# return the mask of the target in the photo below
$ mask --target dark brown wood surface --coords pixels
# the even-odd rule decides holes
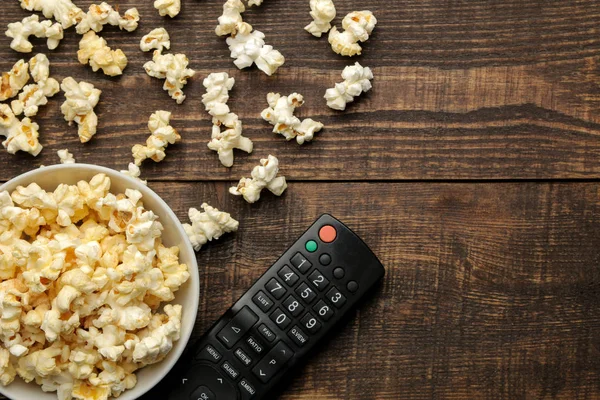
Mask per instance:
[[[99,133],[86,146],[79,143],[75,126],[68,127],[58,109],[64,98],[60,93],[36,117],[45,149],[38,158],[0,152],[0,182],[34,168],[59,162],[55,150],[68,147],[79,161],[123,169],[131,159],[130,146],[145,141],[147,117],[157,109],[171,110],[184,141],[169,148],[163,163],[145,162],[141,173],[185,222],[188,207],[198,207],[204,200],[238,218],[241,230],[205,247],[199,254],[202,297],[195,333],[197,337],[234,302],[320,213],[331,212],[360,234],[380,257],[388,272],[381,288],[296,376],[281,399],[600,399],[600,114],[600,2],[593,0],[391,0],[337,0],[338,19],[352,10],[371,9],[380,22],[359,59],[347,59],[333,54],[326,40],[313,38],[301,29],[310,21],[308,0],[269,0],[244,15],[288,61],[272,78],[255,69],[240,71],[233,66],[225,41],[212,33],[224,0],[183,0],[182,14],[173,20],[159,17],[149,0],[118,1],[122,10],[136,5],[142,17],[139,30],[128,34],[109,26],[101,33],[111,47],[124,49],[130,61],[123,77],[109,78],[77,63],[78,37],[71,28],[58,49],[50,53],[38,38],[33,49],[48,54],[57,80],[70,76],[90,82],[103,91],[98,109]],[[207,146],[211,123],[201,104],[202,80],[209,72],[226,71],[237,79],[229,105],[244,120],[245,134],[256,143],[252,155],[237,153],[234,168],[224,168]],[[139,39],[151,29],[165,25],[172,37],[172,52],[185,52],[198,74],[184,90],[189,98],[179,107],[162,89],[162,81],[148,77],[141,67],[151,56],[138,50]],[[299,146],[274,135],[259,115],[269,91],[302,93],[307,101],[297,115],[322,121],[326,127],[309,145]],[[291,185],[282,198],[268,195],[252,206],[228,194],[226,189],[268,154],[276,154]],[[342,68],[356,61],[374,69],[374,89],[340,113],[326,108],[322,95],[340,78]],[[0,27],[29,15],[14,0],[4,0],[0,10]],[[8,47],[10,39],[0,35],[0,72],[22,57]],[[91,0],[78,0],[77,4],[86,9]]]

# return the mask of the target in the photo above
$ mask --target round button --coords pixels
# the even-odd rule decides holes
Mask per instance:
[[[329,243],[333,242],[336,238],[337,236],[337,232],[335,228],[333,226],[329,225],[324,225],[326,226],[321,227],[319,231],[319,238],[325,243]]]
[[[319,257],[319,259],[320,263],[325,266],[329,265],[331,262],[331,257],[329,254],[325,253]]]
[[[307,251],[311,252],[311,253],[316,251],[318,246],[316,241],[312,240],[310,240],[306,242],[305,247]]]
[[[349,283],[348,281],[347,287],[348,291],[354,293],[358,290],[359,286],[357,282],[355,281],[350,281]]]
[[[343,268],[339,267],[337,267],[333,272],[334,277],[337,279],[341,279],[345,276],[345,272]]]

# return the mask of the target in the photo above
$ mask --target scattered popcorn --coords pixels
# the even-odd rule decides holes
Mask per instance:
[[[229,213],[219,211],[218,209],[212,207],[206,203],[202,203],[201,207],[205,212],[201,212],[194,208],[189,208],[189,217],[192,224],[183,224],[184,229],[190,240],[195,251],[199,251],[204,244],[214,239],[218,239],[225,233],[234,232],[238,230],[239,222],[232,218]]]
[[[302,106],[304,102],[302,95],[295,93],[283,98],[280,94],[270,93],[267,96],[269,107],[262,111],[261,115],[264,120],[270,123],[274,126],[273,132],[283,135],[288,141],[295,138],[298,144],[302,144],[313,139],[314,133],[320,131],[324,125],[309,118],[302,121],[293,115],[296,108]]]
[[[166,29],[162,28],[156,28],[149,32],[147,35],[143,36],[140,42],[140,49],[145,52],[155,49],[162,53],[162,49],[170,49],[170,37]]]
[[[334,52],[344,56],[352,56],[361,54],[362,48],[358,42],[365,42],[369,37],[375,27],[377,20],[371,11],[366,10],[362,11],[357,11],[347,14],[342,21],[342,26],[345,32],[339,32],[335,26],[330,31],[328,40],[331,45]]]
[[[53,96],[60,91],[59,83],[53,78],[49,77],[49,59],[43,54],[38,54],[29,61],[29,68],[35,84],[31,84],[24,87],[17,100],[11,101],[11,107],[15,115],[19,115],[23,114],[27,117],[36,116],[40,106],[47,104],[48,98]]]
[[[267,159],[260,159],[260,165],[255,167],[251,174],[252,178],[243,178],[239,181],[238,185],[229,189],[229,192],[234,195],[241,195],[249,203],[253,203],[259,200],[261,191],[266,188],[277,196],[281,196],[287,187],[286,179],[282,176],[277,176],[279,169],[279,160],[270,154]]]
[[[248,3],[249,6],[258,6],[262,5],[262,4],[264,0],[249,0]]]
[[[41,11],[46,18],[53,18],[59,22],[65,30],[66,29],[76,24],[83,19],[84,15],[83,11],[73,4],[71,0],[19,0],[22,8],[31,11]]]
[[[285,62],[284,56],[270,45],[265,45],[264,39],[265,35],[259,31],[253,31],[253,27],[249,24],[244,22],[241,15],[245,10],[245,7],[241,0],[227,0],[223,7],[223,13],[218,19],[219,24],[214,31],[219,36],[231,35],[226,41],[229,47],[231,53],[231,57],[235,59],[234,64],[240,69],[256,64],[258,68],[270,76]],[[248,5],[260,5],[263,1],[251,1]]]
[[[140,178],[141,172],[139,166],[138,166],[134,163],[129,163],[128,168],[128,170],[121,170],[120,172],[133,178],[139,180],[142,184],[147,185],[147,181],[143,180]]]
[[[151,115],[148,123],[148,127],[151,133],[146,142],[146,146],[137,144],[132,147],[132,154],[134,158],[135,165],[139,167],[145,159],[151,158],[154,162],[161,162],[166,156],[165,152],[166,148],[169,144],[173,144],[179,141],[181,137],[177,131],[170,124],[171,112],[160,110]]]
[[[125,30],[131,32],[137,29],[140,17],[137,8],[128,9],[121,17],[120,13],[104,1],[100,5],[92,4],[89,8],[88,13],[84,15],[80,22],[76,25],[76,30],[78,34],[84,34],[91,30],[98,32],[102,31],[104,25],[109,24],[113,26],[118,26],[121,30]]]
[[[39,38],[47,38],[47,45],[48,49],[52,50],[56,49],[58,45],[63,38],[63,27],[58,23],[53,24],[50,20],[39,21],[39,15],[34,15],[24,18],[21,22],[17,22],[8,24],[8,30],[5,32],[6,36],[12,38],[10,48],[18,52],[27,53],[32,51],[33,45],[29,40],[29,36],[35,36]]]
[[[331,29],[331,22],[336,16],[336,9],[332,0],[310,0],[310,6],[311,10],[310,14],[314,21],[312,22],[304,28],[304,29],[316,37],[320,37]]]
[[[5,136],[6,140],[1,143],[10,154],[14,154],[18,151],[24,151],[36,156],[41,152],[42,147],[38,140],[39,134],[39,126],[28,118],[20,120],[16,117],[9,106],[5,104],[0,104],[0,136]]]
[[[26,187],[19,187],[12,193],[0,192],[0,297],[0,384],[5,386],[11,383],[17,374],[27,382],[35,381],[46,391],[57,391],[59,399],[106,399],[110,396],[116,397],[137,384],[135,370],[162,360],[180,337],[182,305],[165,304],[163,312],[158,312],[162,302],[172,300],[176,291],[190,278],[187,266],[179,263],[179,247],[164,247],[161,240],[162,227],[155,214],[143,208],[141,192],[130,189],[116,195],[109,192],[111,181],[104,174],[98,174],[89,181],[81,181],[76,185],[60,185],[52,192],[47,192],[34,182]]]
[[[202,99],[206,109],[213,118],[212,139],[208,144],[209,149],[216,151],[222,164],[227,167],[232,167],[234,160],[233,149],[239,149],[251,154],[253,148],[253,143],[249,138],[242,136],[242,123],[236,114],[230,112],[229,108],[226,104],[229,98],[228,90],[231,90],[235,82],[234,78],[230,78],[228,74],[224,73],[212,73],[203,81],[206,91]],[[222,127],[227,128],[222,131]]]
[[[61,105],[61,110],[65,118],[70,124],[74,121],[78,124],[78,134],[81,142],[86,143],[95,135],[98,121],[94,109],[98,102],[100,97],[101,91],[95,88],[92,84],[82,81],[78,83],[72,77],[66,77],[61,84],[61,89],[65,92],[66,101]]]
[[[2,78],[0,84],[0,101],[4,101],[13,97],[16,96],[29,80],[29,75],[28,71],[29,65],[23,60],[19,60],[11,69],[9,72],[2,73]]]
[[[167,54],[163,55],[160,51],[155,51],[153,55],[153,60],[144,64],[144,69],[149,76],[165,80],[163,87],[178,104],[182,104],[186,97],[181,89],[187,84],[187,80],[191,78],[195,75],[195,71],[191,69],[187,68],[189,61],[187,57],[183,54]]]
[[[78,59],[81,64],[89,64],[94,72],[101,69],[105,75],[112,76],[122,75],[123,71],[127,65],[128,61],[126,56],[120,49],[112,50],[108,47],[104,38],[97,36],[94,31],[88,31],[79,42],[79,50],[77,53]]]
[[[181,0],[154,0],[154,8],[157,9],[160,15],[164,16],[168,15],[169,17],[173,18],[179,14],[181,7]]]
[[[61,164],[73,164],[76,162],[72,153],[70,153],[68,149],[61,149],[63,150],[58,150],[57,153],[60,159]]]
[[[358,62],[355,65],[346,67],[342,74],[344,81],[340,83],[336,83],[334,88],[327,89],[326,93],[324,97],[327,101],[327,105],[331,108],[337,110],[345,110],[347,103],[353,102],[354,98],[365,92],[368,92],[372,87],[371,81],[373,78],[373,74],[370,68],[366,67],[362,67]]]

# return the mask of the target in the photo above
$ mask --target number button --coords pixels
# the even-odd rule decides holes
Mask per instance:
[[[318,315],[322,320],[327,321],[333,317],[334,313],[334,311],[322,300],[320,300],[313,308],[313,309]]]
[[[346,300],[346,298],[340,293],[336,287],[332,287],[327,293],[326,296],[329,301],[337,308],[339,309],[345,304]]]
[[[283,297],[286,291],[284,287],[274,278],[273,278],[265,285],[265,289],[274,297],[279,300]]]
[[[298,252],[292,257],[290,261],[293,266],[299,271],[303,274],[307,273],[311,267],[312,265],[302,254]]]
[[[283,303],[283,305],[287,311],[291,313],[293,317],[296,317],[301,314],[304,309],[304,308],[294,297],[290,295]]]
[[[281,329],[284,329],[288,327],[291,322],[290,318],[279,308],[277,308],[270,316],[271,320],[275,322]]]
[[[316,270],[311,273],[309,277],[309,281],[320,291],[322,291],[326,288],[329,283],[329,281],[317,270]]]
[[[303,327],[311,334],[314,334],[320,330],[321,326],[321,324],[309,313],[307,313],[302,319],[300,322]]]
[[[285,265],[278,273],[279,277],[284,281],[287,286],[292,287],[293,287],[298,280],[299,278],[297,274],[293,272],[289,266]]]
[[[302,283],[295,291],[307,304],[310,304],[315,299],[317,295],[316,294],[306,283]]]

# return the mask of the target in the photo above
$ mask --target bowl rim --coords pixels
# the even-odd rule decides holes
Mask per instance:
[[[190,276],[188,283],[196,295],[192,296],[193,304],[186,303],[185,308],[192,311],[192,321],[191,328],[183,332],[183,322],[179,340],[174,344],[168,356],[170,355],[168,362],[166,358],[156,364],[146,366],[135,372],[137,377],[138,371],[155,366],[160,366],[155,376],[150,380],[145,389],[139,386],[139,381],[134,387],[122,393],[119,399],[126,399],[130,397],[135,400],[148,392],[163,380],[172,369],[184,353],[193,332],[198,311],[200,298],[200,283],[198,266],[196,254],[179,219],[171,208],[157,193],[137,179],[113,169],[92,164],[82,163],[74,163],[70,164],[57,164],[34,169],[16,176],[0,185],[0,192],[7,191],[9,187],[27,185],[34,182],[42,186],[41,182],[32,179],[38,175],[58,170],[80,169],[90,171],[90,178],[101,173],[105,174],[111,179],[121,179],[134,189],[142,193],[142,198],[151,197],[164,209],[176,230],[182,238],[182,242],[189,254],[193,255],[191,265],[187,265]],[[0,385],[0,394],[9,397],[15,394],[10,390],[11,385],[4,386]],[[32,389],[41,390],[41,386],[32,384]],[[141,388],[136,392],[137,387]],[[180,255],[182,249],[180,245]],[[131,397],[134,393],[136,397]]]

